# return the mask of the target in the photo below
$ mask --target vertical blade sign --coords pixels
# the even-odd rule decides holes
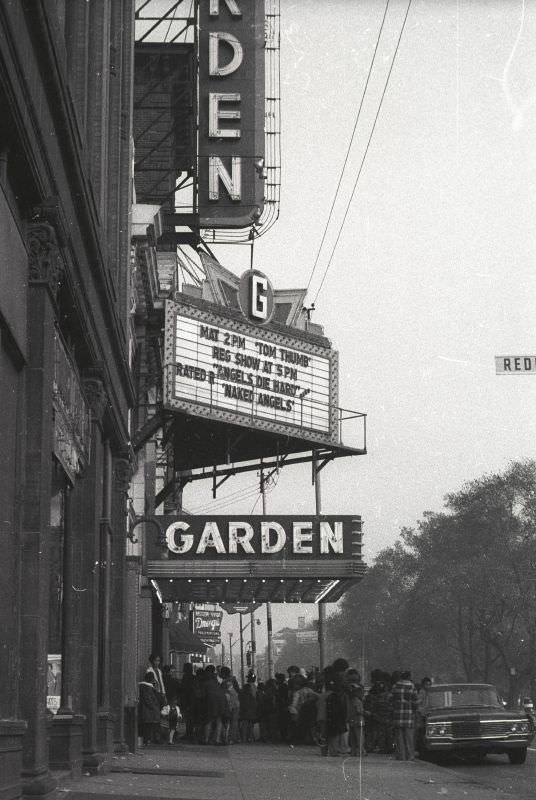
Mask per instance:
[[[261,216],[264,199],[264,119],[265,103],[264,58],[265,26],[264,0],[201,0],[199,14],[199,47],[200,53],[199,76],[199,142],[198,165],[198,204],[201,228],[248,228]]]

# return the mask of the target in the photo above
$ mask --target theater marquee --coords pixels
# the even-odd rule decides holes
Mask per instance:
[[[337,418],[338,396],[338,353],[327,346],[322,346],[304,338],[258,326],[231,315],[220,314],[186,303],[167,301],[166,308],[164,401],[167,408],[259,429],[307,438],[320,443],[334,443],[338,441]]]
[[[163,515],[154,517],[162,534],[160,543],[155,536],[145,538],[144,573],[157,583],[162,594],[167,600],[220,603],[242,604],[264,602],[317,602],[321,600],[334,601],[351,585],[362,577],[366,569],[361,555],[362,535],[362,521],[360,515],[313,515],[179,516]]]
[[[350,558],[354,555],[355,535],[360,533],[360,518],[344,516],[338,517],[315,517],[299,516],[263,517],[259,516],[237,517],[189,517],[159,518],[164,529],[169,558],[179,557],[242,558],[273,557],[285,559],[313,557],[318,558]]]

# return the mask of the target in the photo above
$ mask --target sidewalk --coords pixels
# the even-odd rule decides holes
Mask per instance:
[[[488,800],[497,790],[460,779],[459,775],[423,762],[399,762],[382,755],[372,755],[362,759],[321,757],[317,748],[307,746],[291,748],[285,745],[257,745],[236,745],[229,747],[186,745],[146,748],[141,753],[115,756],[111,772],[93,777],[83,776],[81,780],[63,779],[58,788],[58,798],[68,800],[94,800],[98,797],[131,800],[146,798],[153,800],[282,800],[438,800],[442,795],[451,800]],[[501,793],[502,800],[515,800],[513,795]]]

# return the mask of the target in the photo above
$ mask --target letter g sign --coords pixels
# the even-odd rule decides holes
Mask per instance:
[[[239,303],[243,314],[250,321],[259,324],[265,324],[270,321],[273,315],[274,307],[274,296],[273,289],[267,277],[262,273],[257,270],[248,270],[241,276],[239,288]]]

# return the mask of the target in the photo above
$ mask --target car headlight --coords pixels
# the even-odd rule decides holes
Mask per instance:
[[[514,733],[527,733],[529,730],[529,726],[527,722],[518,722],[512,724],[510,730]]]
[[[450,723],[429,723],[426,727],[426,735],[431,737],[436,736],[444,736],[449,734],[451,725]]]

